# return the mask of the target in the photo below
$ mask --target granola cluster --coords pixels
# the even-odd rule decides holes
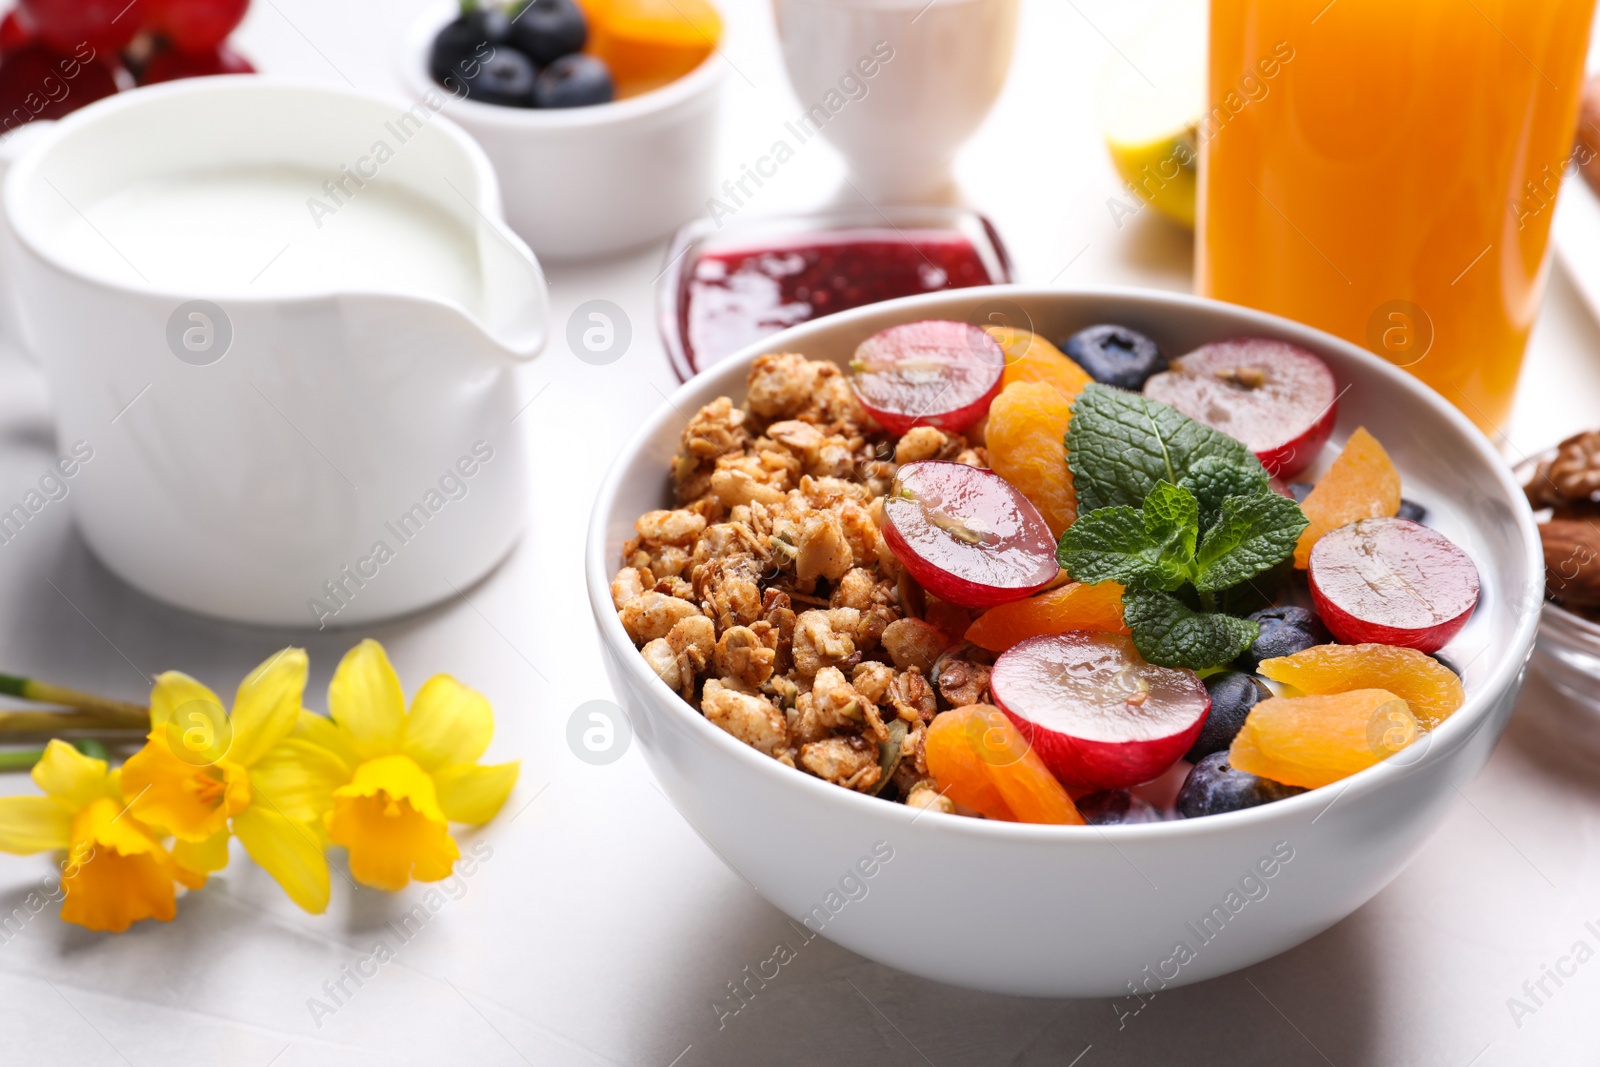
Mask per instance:
[[[992,657],[959,641],[968,620],[962,609],[930,600],[898,563],[884,542],[882,500],[900,463],[937,458],[987,467],[984,449],[930,427],[916,427],[895,441],[865,415],[838,367],[790,353],[759,357],[751,369],[744,408],[721,397],[700,409],[686,427],[671,474],[677,507],[640,516],[611,588],[614,603],[626,630],[656,674],[715,725],[779,761],[843,787],[942,811],[954,810],[929,777],[923,749],[927,724],[942,710],[978,702],[986,691]]]

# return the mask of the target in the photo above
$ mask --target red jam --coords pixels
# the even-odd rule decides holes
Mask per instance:
[[[824,315],[890,299],[951,288],[963,288],[997,282],[973,241],[955,230],[921,229],[905,230],[863,228],[805,234],[755,247],[728,245],[703,251],[685,271],[678,299],[678,318],[685,354],[694,372],[701,371],[739,350],[781,330]]]

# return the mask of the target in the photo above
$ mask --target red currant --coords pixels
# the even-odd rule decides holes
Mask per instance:
[[[244,17],[250,0],[144,0],[147,7],[145,25],[165,38],[175,48],[190,53],[205,53],[221,45]]]
[[[105,54],[118,52],[131,41],[143,21],[142,6],[147,0],[20,0],[20,8],[36,28],[40,38],[54,49],[82,57],[84,46]]]
[[[224,45],[201,53],[191,53],[168,48],[156,53],[145,67],[139,84],[146,85],[186,78],[228,74],[254,73],[255,67],[240,54]]]

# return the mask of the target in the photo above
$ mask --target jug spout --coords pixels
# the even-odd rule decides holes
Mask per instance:
[[[532,250],[504,224],[491,220],[480,213],[477,222],[478,254],[482,293],[475,324],[488,344],[497,350],[500,359],[518,362],[532,359],[543,350],[549,335],[549,292],[545,276]]]

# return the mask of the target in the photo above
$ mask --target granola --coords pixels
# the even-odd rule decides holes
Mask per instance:
[[[942,811],[954,810],[928,772],[923,745],[926,726],[938,712],[985,698],[992,655],[961,642],[966,614],[927,597],[891,554],[882,535],[882,500],[900,463],[938,458],[987,467],[981,442],[923,426],[895,439],[864,414],[837,366],[790,353],[762,356],[752,366],[743,408],[723,396],[706,405],[688,422],[670,474],[676,507],[648,512],[637,520],[610,591],[620,619],[651,669],[711,722],[752,747],[802,772],[853,790]]]

